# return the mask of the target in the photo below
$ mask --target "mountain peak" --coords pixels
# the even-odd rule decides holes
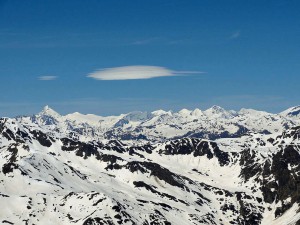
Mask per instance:
[[[43,110],[38,114],[41,115],[46,115],[54,117],[60,117],[61,115],[47,105],[43,108]]]
[[[180,110],[178,113],[183,116],[186,116],[191,115],[191,111],[187,109],[183,108],[185,109]]]
[[[217,112],[222,112],[227,111],[225,109],[220,106],[216,105],[213,105],[212,107],[207,110],[211,110]]]
[[[228,119],[232,118],[236,116],[236,112],[232,110],[228,111],[221,107],[216,105],[215,105],[210,108],[204,111],[204,114],[209,117],[217,118],[221,118]]]
[[[212,107],[207,109],[205,112],[210,112],[215,114],[217,113],[220,114],[218,113],[223,113],[227,111],[223,108],[219,106],[215,105],[213,106]]]
[[[172,111],[165,111],[161,109],[159,110],[157,110],[150,113],[155,116],[159,116],[169,114],[167,115],[172,115]]]
[[[199,108],[197,108],[195,109],[191,112],[192,117],[193,116],[199,116],[203,115],[203,113]]]

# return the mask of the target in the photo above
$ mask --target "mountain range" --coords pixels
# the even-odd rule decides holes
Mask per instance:
[[[139,225],[162,224],[197,224],[220,225],[234,224],[255,225],[287,225],[300,225],[300,107],[293,107],[278,114],[274,114],[250,109],[241,109],[240,111],[226,110],[218,106],[203,111],[196,109],[191,111],[186,109],[175,112],[159,110],[150,113],[138,112],[106,117],[76,113],[63,116],[47,106],[37,115],[0,119],[0,197],[1,201],[0,220],[3,224],[80,224],[84,225],[101,224],[135,224]]]
[[[194,138],[205,138],[213,140],[220,138],[238,137],[247,133],[263,133],[268,134],[281,132],[286,129],[296,126],[300,120],[300,106],[288,109],[278,114],[274,114],[250,109],[242,109],[238,112],[231,110],[226,110],[218,106],[214,106],[204,111],[199,109],[191,110],[183,109],[177,112],[158,110],[150,113],[146,112],[133,112],[116,116],[110,116],[104,117],[91,114],[85,115],[79,113],[75,113],[62,116],[47,106],[41,112],[30,117],[21,117],[17,118],[20,123],[34,123],[46,130],[60,133],[74,138],[86,140],[104,140],[116,139],[126,141],[141,141],[160,142],[168,140],[187,137]]]

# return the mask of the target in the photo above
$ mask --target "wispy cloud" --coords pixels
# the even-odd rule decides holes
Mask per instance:
[[[137,40],[131,43],[131,45],[145,45],[150,44],[156,42],[163,41],[163,38],[157,37],[152,37],[154,38],[143,39]]]
[[[235,31],[235,32],[231,34],[230,39],[236,39],[240,37],[241,36],[241,32],[239,31]]]
[[[38,80],[44,81],[48,81],[57,79],[57,76],[40,76],[39,75]]]
[[[139,39],[134,41],[129,44],[131,45],[135,45],[139,46],[148,45],[168,45],[185,44],[190,44],[199,41],[194,41],[189,38],[178,39],[174,39],[166,37],[153,37],[151,38]]]
[[[168,77],[181,75],[194,74],[200,74],[204,72],[196,71],[175,71],[164,67],[152,66],[137,65],[135,66],[129,66],[110,68],[101,69],[94,72],[90,73],[87,77],[99,80],[124,80],[143,79],[147,79],[161,77]]]

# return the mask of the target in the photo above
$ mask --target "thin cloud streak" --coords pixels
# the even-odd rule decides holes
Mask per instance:
[[[153,38],[143,39],[135,41],[132,43],[130,44],[133,45],[145,45],[150,44],[154,42],[157,42],[162,40],[162,38],[156,37]]]
[[[207,72],[195,71],[173,71],[174,74],[183,74],[181,75],[188,74],[204,74]]]
[[[152,66],[137,65],[135,66],[128,66],[111,68],[101,69],[94,72],[90,73],[87,77],[99,80],[125,80],[144,79],[148,79],[160,77],[168,77],[184,75],[191,74],[200,74],[204,72],[196,71],[175,71],[164,67]]]
[[[38,80],[44,81],[48,81],[57,79],[57,76],[41,76],[37,78],[39,79]]]

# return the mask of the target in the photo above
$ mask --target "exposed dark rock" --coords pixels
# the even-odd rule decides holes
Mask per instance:
[[[265,202],[271,203],[276,200],[276,202],[285,200],[290,197],[291,201],[287,204],[283,204],[283,206],[276,209],[275,216],[280,216],[296,202],[300,202],[300,178],[299,174],[300,170],[299,164],[300,160],[300,155],[295,145],[289,145],[274,155],[272,165],[266,163],[264,169],[264,179],[262,189]],[[268,181],[271,176],[272,180]]]
[[[240,205],[239,210],[239,218],[240,224],[244,224],[259,225],[261,221],[262,218],[263,208],[259,208],[251,203],[252,197],[247,195],[246,194],[241,192],[237,192],[236,194],[239,205]]]
[[[49,147],[52,145],[51,139],[45,134],[39,130],[33,130],[32,133],[36,140],[38,140],[38,141],[42,146]]]
[[[115,225],[112,219],[113,218],[108,217],[106,218],[102,218],[97,217],[93,218],[89,218],[84,221],[83,225]]]
[[[2,223],[13,224],[15,224],[11,222],[6,220],[3,220]]]
[[[260,163],[256,162],[256,152],[253,151],[249,149],[246,149],[241,152],[240,164],[242,168],[242,170],[240,176],[246,181],[255,176],[257,173],[262,172],[263,168],[262,170]]]

